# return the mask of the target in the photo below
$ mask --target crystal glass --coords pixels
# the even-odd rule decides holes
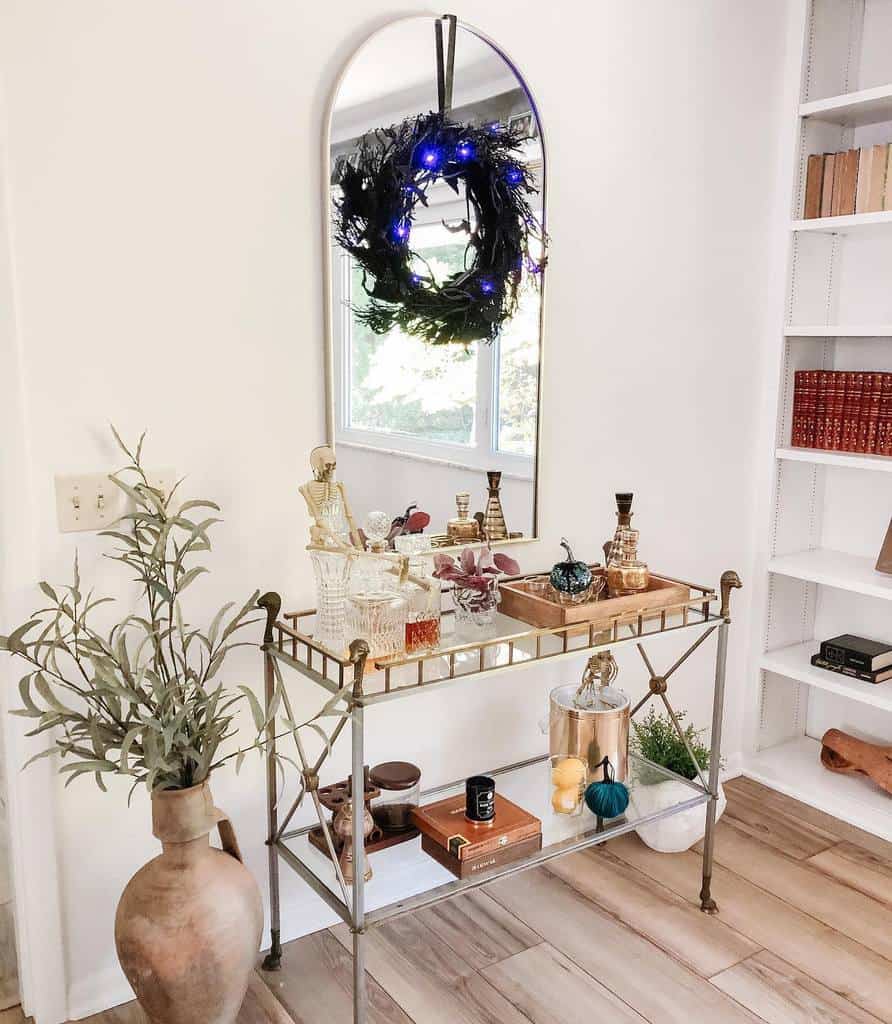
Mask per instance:
[[[471,636],[491,629],[494,623],[495,616],[501,597],[497,580],[492,578],[485,590],[455,585],[452,592],[455,609],[456,631]]]
[[[551,756],[549,760],[551,770],[549,781],[549,797],[553,813],[565,815],[581,815],[584,805],[584,794],[588,781],[588,771],[586,763],[579,757],[565,755]]]
[[[342,552],[319,550],[312,550],[311,557],[316,585],[316,619],[314,638],[337,654],[343,654],[346,645],[345,634],[345,610],[348,581],[350,574],[350,559]]]
[[[347,632],[351,640],[359,638],[366,640],[370,648],[370,658],[383,658],[401,654],[405,649],[405,633],[408,605],[402,582],[387,570],[392,568],[392,562],[380,557],[377,571],[371,570],[360,575],[348,591],[346,606]]]
[[[405,629],[405,649],[408,654],[434,650],[439,646],[441,633],[441,588],[438,580],[419,576],[413,572],[413,577],[406,581],[403,591],[407,598],[407,613]]]

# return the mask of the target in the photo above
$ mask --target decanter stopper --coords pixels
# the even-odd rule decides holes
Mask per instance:
[[[391,526],[391,519],[384,511],[374,510],[368,513],[365,523],[365,533],[367,540],[367,550],[371,552],[385,552],[388,547],[388,538]]]

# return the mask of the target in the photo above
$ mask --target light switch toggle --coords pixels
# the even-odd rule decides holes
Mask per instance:
[[[56,475],[55,482],[57,518],[60,532],[98,531],[111,528],[118,519],[130,510],[131,500],[104,472],[94,474]],[[166,494],[170,492],[175,482],[174,470],[166,469],[146,473],[151,486]]]

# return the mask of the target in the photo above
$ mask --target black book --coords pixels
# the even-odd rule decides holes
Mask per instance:
[[[821,656],[829,662],[836,665],[842,665],[862,671],[873,673],[892,666],[892,645],[849,634],[845,634],[822,642],[820,648]]]
[[[811,659],[811,664],[816,667],[870,683],[877,684],[892,678],[892,668],[871,672],[857,669],[849,666],[831,662],[824,658],[819,654],[814,654]]]

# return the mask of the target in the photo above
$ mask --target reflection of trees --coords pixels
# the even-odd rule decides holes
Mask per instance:
[[[502,332],[500,339],[499,382],[499,450],[506,452],[531,456],[535,454],[538,398],[539,344],[539,292],[529,286],[523,293],[517,312]]]
[[[395,330],[379,336],[354,318],[352,325],[351,425],[357,428],[389,432],[403,432],[423,438],[461,444],[473,444],[477,398],[477,348],[464,349],[455,345],[436,347]],[[529,286],[523,290],[518,311],[503,330],[500,340],[499,409],[499,449],[515,454],[534,455],[538,398],[539,322],[539,291]],[[431,273],[439,282],[464,267],[466,247],[464,241],[423,247],[424,263],[415,268],[421,273]],[[352,293],[359,306],[364,300],[361,272],[354,268]]]
[[[377,335],[353,319],[352,425],[360,428],[404,432],[434,440],[467,444],[473,441],[476,398],[477,359],[475,350],[465,350],[458,346],[433,347],[396,329],[385,335]],[[465,245],[460,243],[424,248],[425,263],[415,269],[443,280],[464,266]],[[361,273],[354,270],[353,295],[362,297]]]

